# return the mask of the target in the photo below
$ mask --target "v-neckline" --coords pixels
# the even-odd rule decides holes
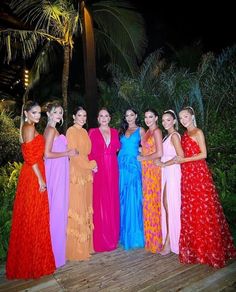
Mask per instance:
[[[99,131],[104,143],[107,149],[111,143],[111,128],[109,128],[110,134],[110,143],[107,145],[106,141],[103,135],[101,130],[100,129],[99,127],[98,130]]]
[[[128,139],[140,128],[138,126],[137,129],[131,133],[128,137],[124,134],[125,138]]]

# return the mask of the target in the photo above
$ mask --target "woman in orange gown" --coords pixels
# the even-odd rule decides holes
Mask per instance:
[[[142,140],[142,154],[138,156],[138,160],[142,162],[142,171],[143,193],[143,217],[144,223],[145,245],[145,249],[153,253],[161,252],[162,248],[161,216],[161,168],[155,164],[155,161],[161,158],[163,150],[162,149],[162,134],[160,130],[157,125],[158,116],[156,111],[152,109],[148,109],[145,113],[145,122],[149,129],[144,136]]]
[[[206,162],[207,153],[204,135],[201,129],[196,127],[195,115],[192,107],[187,107],[180,111],[179,115],[181,124],[188,129],[181,138],[181,142],[185,158],[177,156],[176,161],[181,163],[182,176],[181,181],[182,200],[181,211],[181,229],[179,246],[180,252],[179,256],[182,263],[198,263],[207,264],[216,268],[222,268],[228,259],[236,257],[236,250],[233,243],[233,239],[230,233],[229,227],[225,217],[223,211],[211,174]]]
[[[89,161],[88,156],[91,150],[91,142],[87,132],[83,127],[86,122],[87,117],[87,113],[82,107],[78,107],[74,112],[73,118],[74,120],[74,125],[68,129],[66,135],[68,143],[68,148],[74,148],[78,153],[78,155],[70,158],[70,180],[69,203],[66,250],[66,256],[68,260],[87,260],[93,251],[93,242],[92,238],[93,232],[93,219],[92,196],[92,180],[93,182],[92,171],[97,171],[97,163],[93,160]]]
[[[38,278],[44,275],[52,274],[55,269],[55,264],[51,242],[49,224],[49,212],[48,197],[46,189],[44,164],[43,160],[44,150],[44,137],[36,132],[34,124],[39,122],[41,114],[41,108],[36,102],[28,101],[24,107],[25,121],[22,128],[22,150],[24,161],[20,174],[16,193],[15,197],[10,238],[6,266],[6,275],[8,279],[23,279]]]

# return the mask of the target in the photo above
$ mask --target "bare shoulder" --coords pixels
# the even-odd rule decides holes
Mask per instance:
[[[54,127],[48,126],[47,126],[44,131],[44,135],[52,135],[56,133],[56,129]]]
[[[196,137],[202,138],[203,136],[204,138],[204,134],[202,130],[198,128],[196,128],[196,132],[195,133]]]
[[[180,141],[181,139],[181,137],[179,133],[177,132],[173,132],[175,133],[172,133],[171,137],[171,141]]]
[[[154,133],[162,134],[162,130],[161,132],[160,128],[156,128],[153,132]]]
[[[48,126],[45,128],[44,135],[44,137],[47,137],[45,138],[50,137],[55,137],[56,133],[57,135],[57,131],[54,127]]]
[[[145,133],[146,132],[144,128],[142,127],[140,127],[140,134],[142,137]]]
[[[27,123],[25,123],[22,128],[22,132],[23,142],[29,142],[33,140],[35,136],[36,132],[34,125],[31,125]]]
[[[161,132],[160,128],[156,128],[153,133],[155,136],[162,137],[162,130]]]

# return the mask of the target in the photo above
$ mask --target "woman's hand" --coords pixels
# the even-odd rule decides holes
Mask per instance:
[[[43,179],[39,179],[38,183],[39,181],[39,191],[41,192],[45,192],[47,188],[46,185],[45,181]]]
[[[98,169],[97,165],[96,167],[91,170],[95,173],[97,173]]]
[[[140,162],[145,160],[145,157],[141,155],[138,155],[137,158],[138,162],[139,160]]]
[[[77,150],[75,149],[69,149],[67,152],[68,157],[77,156],[79,154]]]
[[[155,160],[155,164],[160,167],[165,167],[165,164],[159,160]]]
[[[185,162],[184,157],[178,156],[177,155],[174,159],[175,163],[181,163]]]

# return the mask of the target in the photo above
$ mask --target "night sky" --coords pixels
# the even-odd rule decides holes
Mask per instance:
[[[148,52],[156,50],[154,49],[163,48],[166,52],[171,47],[178,49],[186,46],[190,46],[201,42],[203,50],[203,52],[212,51],[216,53],[221,52],[223,48],[236,44],[235,19],[235,10],[233,7],[233,1],[221,1],[221,4],[210,4],[209,2],[189,1],[188,4],[178,1],[178,2],[163,0],[163,2],[153,0],[151,4],[149,1],[130,0],[130,2],[134,5],[143,16],[147,26],[147,31],[149,42]],[[207,8],[206,4],[212,6]],[[156,9],[154,6],[160,7]]]

